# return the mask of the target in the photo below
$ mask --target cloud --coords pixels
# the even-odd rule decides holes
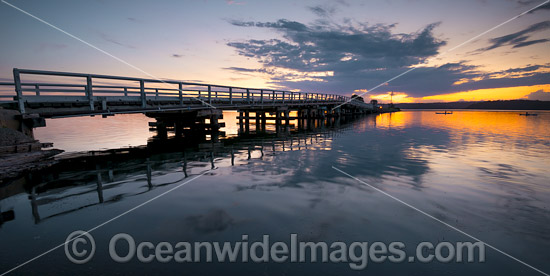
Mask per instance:
[[[343,0],[336,0],[337,3],[343,6],[349,7],[350,5],[347,1]]]
[[[543,21],[532,25],[520,31],[510,34],[503,36],[490,39],[489,41],[491,45],[485,48],[480,49],[477,51],[486,51],[505,46],[513,46],[513,48],[518,48],[540,43],[547,42],[549,39],[543,39],[527,41],[531,36],[531,34],[537,32],[550,29],[550,21]]]
[[[100,37],[104,40],[111,43],[124,47],[132,49],[135,49],[136,47],[132,45],[127,44],[120,42],[114,38],[104,33],[99,33]]]
[[[540,0],[520,0],[518,1],[517,1],[520,5],[525,6],[534,7],[542,3]],[[544,10],[550,10],[550,3],[547,3],[543,5],[529,12],[529,13],[533,13],[537,11]]]
[[[230,23],[236,26],[245,27],[250,27],[271,28],[291,31],[307,31],[307,26],[301,23],[294,21],[289,21],[285,19],[281,19],[275,22],[259,22],[247,21],[231,20]]]
[[[349,94],[354,90],[370,89],[436,56],[446,42],[433,35],[439,23],[432,23],[415,32],[409,33],[397,33],[393,31],[395,24],[370,24],[348,21],[343,24],[316,21],[310,24],[281,19],[273,22],[229,21],[233,25],[245,28],[264,28],[280,35],[276,38],[266,39],[251,39],[239,41],[231,41],[226,44],[234,49],[238,54],[259,61],[260,68],[229,67],[223,68],[238,74],[250,76],[263,75],[269,79],[272,86],[294,90]],[[548,84],[550,77],[550,64],[536,65],[508,69],[497,72],[487,72],[481,67],[470,65],[468,60],[436,66],[422,66],[393,81],[388,85],[377,88],[375,93],[392,91],[400,91],[414,97],[418,97],[486,88],[495,88],[526,85]],[[545,27],[541,23],[531,26],[506,41],[515,41],[516,47],[522,47],[521,43],[531,43],[528,39],[522,37]]]
[[[127,17],[126,19],[129,21],[137,23],[142,23],[142,20],[132,17]]]
[[[325,17],[332,16],[336,11],[337,10],[333,7],[324,7],[320,5],[315,5],[317,6],[312,6],[308,7],[308,9],[318,16],[321,17]]]
[[[172,54],[171,57],[178,58],[180,58],[184,56],[180,54],[179,54]]]
[[[281,19],[273,22],[260,22],[231,20],[230,24],[241,27],[252,27],[269,29],[281,34],[282,38],[265,39],[261,40],[253,39],[242,41],[231,41],[226,44],[235,49],[239,55],[258,60],[262,64],[262,69],[254,69],[231,67],[225,69],[242,74],[260,73],[269,75],[273,85],[300,89],[324,91],[329,92],[362,89],[369,85],[373,86],[406,70],[411,66],[418,64],[435,55],[446,42],[434,37],[433,32],[439,23],[430,24],[416,32],[405,34],[392,32],[395,24],[370,24],[348,21],[344,25],[318,21],[314,24],[305,24],[300,22]]]
[[[538,91],[530,93],[531,94],[526,95],[526,98],[529,100],[549,101],[550,101],[550,92],[546,92],[542,90],[538,90]]]
[[[513,48],[517,48],[529,46],[535,44],[542,43],[550,41],[550,39],[537,39],[539,40],[534,40],[522,42],[517,44],[513,46]]]
[[[239,2],[232,0],[226,0],[227,5],[244,5],[247,3],[243,2]]]
[[[433,30],[439,23],[430,24],[416,33],[406,34],[392,34],[392,28],[396,25],[387,25],[381,24],[373,25],[359,24],[355,26],[351,24],[340,26],[336,26],[324,24],[308,25],[298,22],[281,19],[275,22],[256,22],[230,21],[234,26],[268,28],[282,33],[284,39],[255,40],[253,39],[244,41],[227,43],[228,46],[235,48],[240,55],[257,59],[265,66],[272,66],[297,70],[320,71],[333,71],[341,73],[350,71],[373,70],[380,68],[402,68],[421,62],[437,53],[440,47],[447,43],[433,37]]]

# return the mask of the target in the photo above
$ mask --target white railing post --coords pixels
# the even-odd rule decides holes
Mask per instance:
[[[229,90],[229,97],[230,103],[232,106],[233,102],[233,96],[232,87],[230,87]]]
[[[146,96],[145,89],[144,80],[140,80],[140,92],[142,108],[146,108]]]
[[[282,102],[284,105],[285,101],[285,91],[282,91]]]
[[[211,87],[212,86],[208,85],[208,100],[210,105],[212,103],[211,98]]]
[[[17,97],[18,105],[20,113],[23,114],[25,113],[25,107],[23,97],[22,89],[21,87],[20,74],[19,70],[16,68],[14,68],[13,71],[14,78],[15,90]]]
[[[182,91],[183,87],[182,83],[178,83],[178,93],[180,104],[180,106],[183,106],[183,95]]]
[[[94,111],[94,103],[92,87],[92,78],[89,74],[86,78],[87,82],[86,88],[86,92],[90,106],[90,110]]]

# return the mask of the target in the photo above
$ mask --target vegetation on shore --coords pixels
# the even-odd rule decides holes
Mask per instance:
[[[505,110],[550,110],[550,101],[522,100],[500,100],[496,101],[468,102],[464,101],[454,102],[426,103],[403,103],[397,105],[403,109],[482,109]]]

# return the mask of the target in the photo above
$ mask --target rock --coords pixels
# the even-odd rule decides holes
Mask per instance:
[[[26,143],[34,142],[35,140],[28,136],[18,131],[8,128],[0,128],[0,146],[9,146],[21,144]]]

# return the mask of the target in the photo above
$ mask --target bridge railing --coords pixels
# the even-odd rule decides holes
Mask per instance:
[[[21,113],[25,113],[26,104],[52,102],[77,102],[89,104],[91,110],[96,109],[96,103],[100,102],[105,106],[112,102],[124,102],[141,105],[141,108],[146,108],[153,102],[157,104],[161,103],[181,105],[199,104],[216,106],[254,104],[261,104],[265,105],[274,104],[332,103],[337,104],[348,101],[352,104],[362,106],[367,104],[356,100],[350,101],[349,97],[333,94],[296,92],[270,89],[249,88],[179,81],[175,80],[164,80],[104,75],[20,69],[13,69],[14,83],[0,83],[0,87],[13,86],[15,91],[15,95],[0,94],[0,102],[16,102]],[[25,81],[30,74],[41,81]]]
[[[8,103],[15,102],[14,97],[15,90],[14,89],[14,83],[12,82],[0,82],[0,103]]]

